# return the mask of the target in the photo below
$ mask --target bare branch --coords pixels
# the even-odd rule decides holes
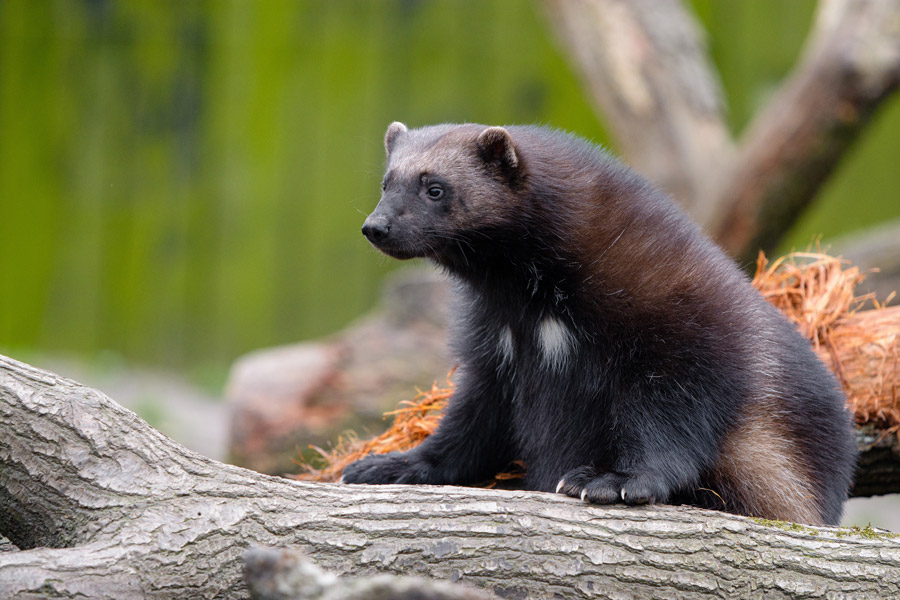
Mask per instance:
[[[770,250],[810,203],[880,105],[900,84],[900,0],[822,0],[802,58],[770,102],[752,121],[736,150],[725,125],[722,94],[697,26],[679,0],[543,0],[551,20],[582,73],[592,97],[626,160],[669,192],[734,256],[751,265],[758,249]]]
[[[626,161],[667,190],[701,223],[708,221],[713,211],[713,193],[718,184],[719,165],[729,164],[734,149],[724,117],[722,93],[718,79],[708,58],[702,31],[678,0],[545,0],[545,5],[562,41],[573,55],[594,100]]]
[[[900,0],[822,0],[803,58],[786,81],[760,114],[754,118],[741,144],[734,171],[719,194],[721,210],[714,218],[710,229],[728,251],[744,259],[752,259],[758,249],[771,249],[811,201],[878,107],[900,85]]]

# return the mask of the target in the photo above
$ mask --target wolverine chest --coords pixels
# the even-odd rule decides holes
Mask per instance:
[[[495,347],[493,353],[498,363],[498,368],[505,369],[518,366],[547,373],[562,373],[575,361],[579,347],[583,342],[576,333],[576,329],[562,318],[551,314],[547,314],[518,323],[497,324],[484,340],[485,344]]]

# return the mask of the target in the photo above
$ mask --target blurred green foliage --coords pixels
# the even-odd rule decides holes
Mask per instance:
[[[250,0],[0,0],[0,346],[93,354],[109,348],[133,360],[184,366],[224,362],[249,349],[327,334],[373,305],[383,273],[397,265],[367,247],[358,228],[377,199],[382,166],[382,134],[389,121],[402,120],[412,126],[444,121],[551,124],[602,142],[606,138],[572,70],[551,36],[537,5],[509,0],[382,0],[378,1]],[[793,63],[809,25],[811,1],[695,1],[695,9],[710,32],[710,44],[731,104],[733,126],[739,131]],[[825,200],[794,237],[807,238],[812,230],[833,234],[900,213],[883,209],[900,176],[889,162],[897,153],[900,112],[895,103],[827,192]]]

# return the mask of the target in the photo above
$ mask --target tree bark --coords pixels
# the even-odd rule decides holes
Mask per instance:
[[[14,545],[4,536],[0,535],[0,552],[9,552],[18,551],[19,549]]]
[[[680,1],[653,2],[648,0],[544,0],[563,45],[568,48],[626,160],[675,196],[697,221],[735,257],[751,265],[759,249],[770,251],[814,197],[878,108],[900,83],[900,0],[822,0],[801,60],[767,105],[753,118],[740,142],[734,143],[725,126],[723,101],[716,74],[705,51],[701,31]]]
[[[890,534],[781,524],[685,507],[597,507],[560,495],[440,486],[352,486],[289,481],[221,464],[184,449],[96,390],[0,356],[0,532],[23,551],[0,553],[0,598],[72,597],[111,598],[244,598],[249,594],[241,578],[241,555],[251,545],[297,545],[322,566],[342,574],[365,575],[380,572],[431,577],[472,584],[505,597],[548,597],[587,598],[620,595],[654,598],[703,598],[747,596],[788,597],[816,593],[881,598],[900,594],[900,540]]]

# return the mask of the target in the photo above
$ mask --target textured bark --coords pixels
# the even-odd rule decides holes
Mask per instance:
[[[833,528],[796,527],[684,507],[598,507],[553,494],[426,486],[348,486],[288,481],[221,464],[186,450],[98,392],[51,374],[0,356],[0,532],[23,551],[0,553],[0,598],[84,597],[97,598],[243,598],[249,593],[241,578],[241,555],[252,545],[297,545],[321,566],[341,574],[368,575],[381,572],[432,577],[471,584],[507,597],[588,597],[633,596],[652,598],[791,597],[824,593],[879,598],[900,595],[900,539]]]
[[[9,552],[18,551],[19,549],[14,545],[6,538],[0,534],[0,552]]]
[[[751,264],[759,248],[769,251],[813,198],[874,113],[900,82],[900,0],[822,0],[801,60],[770,101],[755,117],[737,145],[727,132],[721,93],[699,29],[678,0],[543,0],[560,37],[581,69],[588,87],[627,161],[673,194],[732,255]]]

